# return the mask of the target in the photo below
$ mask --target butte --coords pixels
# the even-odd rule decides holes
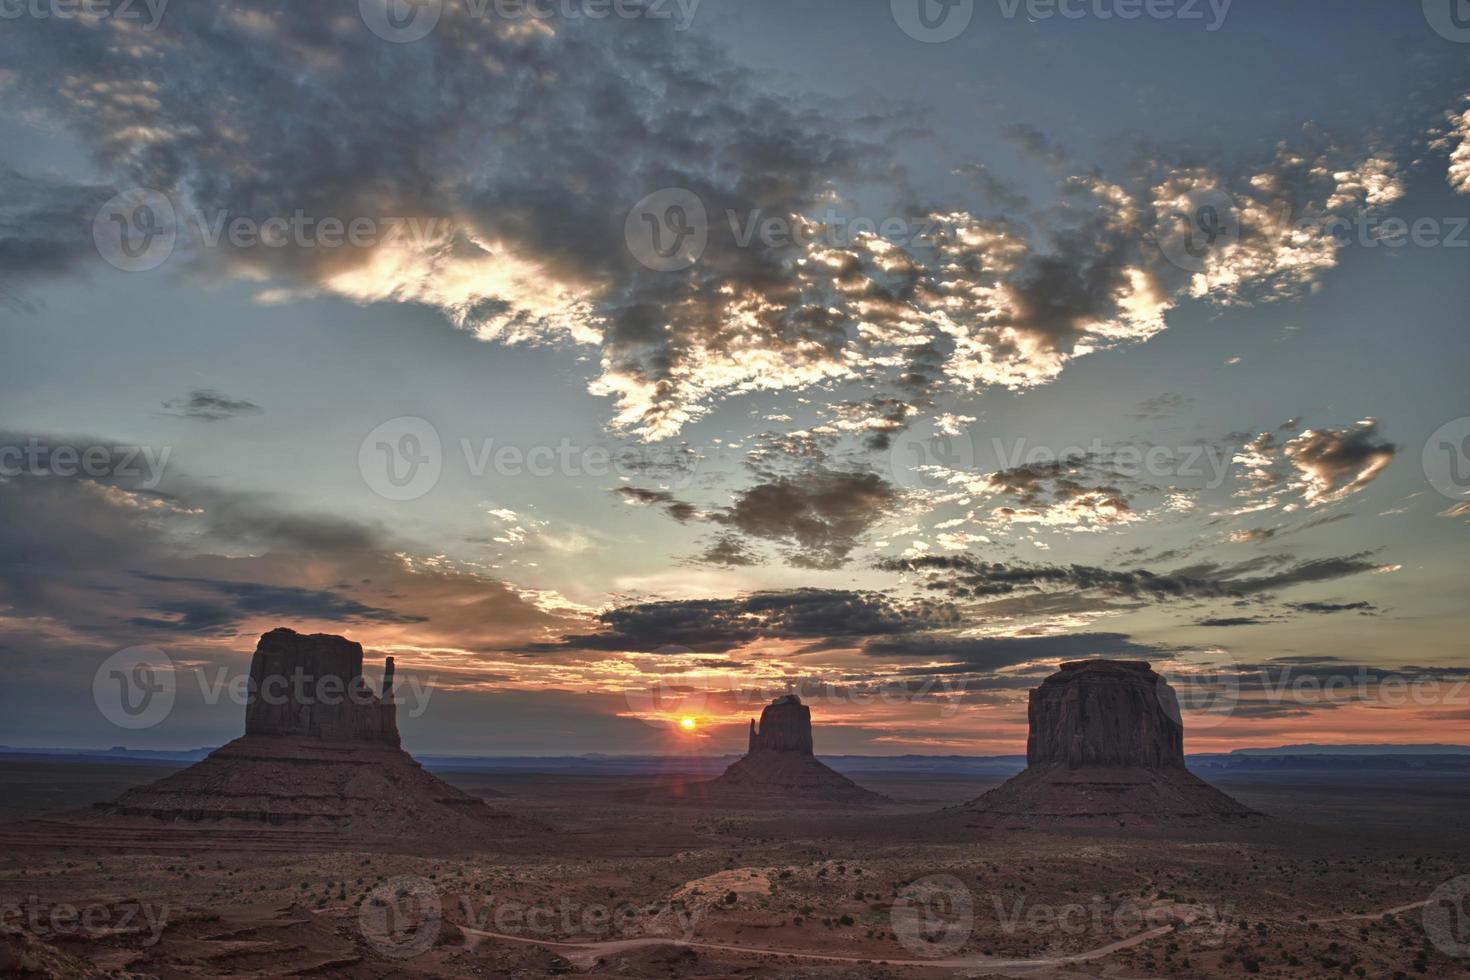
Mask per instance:
[[[1012,828],[1138,826],[1183,826],[1240,822],[1261,816],[1189,772],[1184,762],[1182,725],[1176,693],[1145,661],[1092,660],[1066,663],[1029,693],[1027,769],[961,808],[976,824]]]
[[[456,847],[493,850],[501,839],[546,829],[538,824],[500,811],[430,774],[401,747],[393,698],[394,659],[386,660],[381,690],[375,693],[362,678],[362,645],[329,634],[303,635],[282,627],[262,635],[251,661],[244,735],[218,748],[198,763],[87,811],[31,822],[50,839],[75,837],[126,848],[179,845],[281,849],[355,847],[373,843],[385,849],[415,851],[452,841]]]
[[[778,698],[762,710],[759,726],[751,720],[747,753],[714,780],[687,788],[710,802],[758,807],[797,805],[863,805],[888,803],[887,798],[863,788],[819,761],[814,757],[811,712],[795,694]]]

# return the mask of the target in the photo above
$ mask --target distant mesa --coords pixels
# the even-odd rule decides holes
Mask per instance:
[[[1140,826],[1230,822],[1260,816],[1185,769],[1182,723],[1175,691],[1146,661],[1091,660],[1065,663],[1029,695],[1027,769],[964,807],[983,824],[1011,827],[1080,826]]]
[[[290,828],[289,836],[321,845],[335,839],[452,840],[458,845],[491,845],[501,837],[544,828],[493,808],[425,771],[400,745],[393,694],[394,661],[388,657],[380,690],[374,692],[362,676],[362,645],[332,634],[303,635],[282,627],[262,635],[252,658],[244,735],[215,750],[198,763],[97,807],[109,821],[231,830],[230,837],[262,837],[250,828]]]
[[[728,768],[724,774],[712,781],[691,788],[707,799],[757,806],[800,804],[872,804],[889,802],[885,797],[865,789],[817,760],[814,755],[810,709],[794,694],[778,698],[763,709],[758,727],[751,721],[747,754]]]

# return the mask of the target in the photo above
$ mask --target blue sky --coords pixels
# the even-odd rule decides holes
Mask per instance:
[[[815,700],[826,752],[1011,752],[1024,731],[1024,692],[1063,659],[1102,654],[1152,659],[1184,687],[1233,690],[1226,709],[1197,714],[1192,747],[1224,748],[1294,741],[1452,741],[1470,719],[1464,634],[1466,485],[1448,475],[1470,426],[1464,388],[1470,235],[1470,50],[1412,3],[1199,3],[1202,18],[1107,18],[1112,2],[1052,7],[978,2],[958,37],[926,44],[904,33],[905,4],[701,0],[687,24],[656,17],[506,16],[447,0],[432,33],[404,44],[372,32],[380,0],[301,7],[273,2],[166,5],[158,22],[22,16],[0,38],[0,81],[14,110],[0,126],[0,446],[44,451],[0,478],[8,560],[0,580],[0,652],[12,670],[0,744],[194,746],[230,737],[239,715],[191,695],[200,670],[243,670],[256,635],[280,624],[353,636],[437,693],[404,730],[409,746],[438,752],[713,751],[736,747],[753,704],[792,688]],[[120,732],[95,702],[90,679],[109,655],[142,644],[162,651],[181,680],[178,708],[156,727]],[[1271,695],[1273,677],[1368,677],[1345,696]],[[152,269],[118,249],[145,233],[143,203],[168,232],[166,253]],[[77,474],[56,463],[56,447],[107,447],[105,471]],[[299,215],[312,222],[305,236],[266,246],[246,233]],[[370,241],[325,248],[324,219],[372,224]],[[661,268],[642,233],[701,233]],[[1412,678],[1423,696],[1404,704],[1379,690],[1385,676]],[[131,446],[167,460],[155,473],[116,465]]]

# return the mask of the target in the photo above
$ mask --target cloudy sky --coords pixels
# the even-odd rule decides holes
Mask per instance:
[[[1300,742],[1470,742],[1465,547],[1469,532],[1470,34],[1442,3],[972,0],[669,0],[621,2],[157,0],[8,9],[0,47],[0,598],[0,745],[175,747],[217,744],[239,732],[241,711],[210,685],[244,670],[257,635],[278,625],[350,635],[428,692],[402,714],[406,745],[417,751],[500,754],[730,751],[764,699],[795,689],[814,705],[820,752],[978,754],[1024,751],[1026,691],[1062,661],[1100,655],[1148,659],[1188,693],[1187,747],[1199,751]],[[146,728],[114,725],[92,682],[111,655],[153,646],[175,666],[173,710]]]

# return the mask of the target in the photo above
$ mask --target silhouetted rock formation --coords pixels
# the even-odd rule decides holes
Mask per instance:
[[[1182,724],[1175,692],[1146,662],[1093,660],[1067,663],[1029,694],[1028,769],[966,806],[983,824],[1014,826],[1058,824],[1103,825],[1186,824],[1240,819],[1257,815],[1185,769]]]
[[[788,695],[778,698],[763,709],[758,730],[755,720],[751,719],[748,747],[749,754],[761,751],[793,751],[813,755],[813,747],[810,708],[802,704],[797,695]]]
[[[450,840],[471,846],[489,843],[500,836],[543,828],[499,811],[427,772],[400,746],[392,697],[394,665],[388,658],[379,698],[362,679],[362,646],[335,635],[300,635],[286,628],[264,633],[252,659],[250,696],[246,709],[246,734],[219,748],[197,764],[100,806],[109,817],[146,817],[171,824],[286,825],[353,837]]]
[[[752,719],[748,754],[730,766],[723,775],[708,783],[700,784],[696,795],[712,800],[755,806],[836,803],[861,804],[886,802],[885,798],[862,787],[818,761],[814,756],[810,710],[796,695],[785,695],[763,708],[759,728]]]
[[[394,660],[386,658],[382,698],[376,697],[362,676],[362,645],[339,636],[324,634],[303,635],[282,627],[262,635],[252,657],[245,725],[245,735],[299,735],[339,741],[368,741],[399,745],[395,706],[390,699]]]

